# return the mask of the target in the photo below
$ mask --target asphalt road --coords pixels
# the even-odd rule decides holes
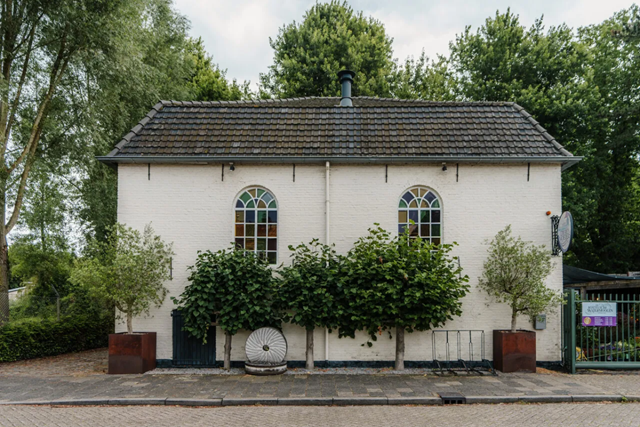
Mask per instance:
[[[220,407],[197,408],[137,406],[121,407],[59,407],[37,406],[0,406],[0,427],[42,426],[71,427],[79,426],[102,427],[115,426],[119,427],[132,426],[140,427],[151,426],[163,427],[190,426],[271,426],[278,427],[297,426],[351,426],[355,427],[388,426],[478,426],[505,427],[524,426],[528,427],[547,426],[579,427],[596,426],[640,426],[640,403],[606,404],[521,404],[499,405],[471,405],[431,407],[401,407],[379,406],[341,407]]]

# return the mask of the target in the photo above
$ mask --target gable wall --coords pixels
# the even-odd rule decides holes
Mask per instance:
[[[385,183],[385,165],[331,165],[330,206],[331,239],[339,252],[347,252],[354,241],[376,222],[389,231],[397,230],[397,202],[406,189],[415,185],[429,186],[440,196],[443,208],[444,242],[458,242],[453,254],[460,256],[464,273],[469,276],[472,290],[464,301],[462,317],[446,324],[447,329],[485,329],[487,358],[491,359],[491,330],[509,328],[510,318],[508,306],[493,303],[476,288],[486,254],[486,240],[510,223],[515,233],[538,244],[551,245],[550,220],[545,211],[561,214],[561,178],[559,165],[532,165],[528,182],[526,165],[460,165],[458,183],[455,164],[448,164],[448,171],[443,172],[440,165],[390,165]],[[233,173],[226,167],[222,182],[221,165],[151,165],[150,179],[146,165],[119,165],[118,203],[118,220],[141,230],[149,222],[166,241],[174,242],[174,279],[167,283],[171,296],[178,296],[188,281],[187,266],[193,264],[198,250],[216,250],[226,248],[233,239],[234,203],[240,192],[248,186],[261,186],[270,190],[278,200],[278,262],[285,262],[290,257],[286,246],[325,237],[325,165],[296,165],[294,183],[292,165],[237,165]],[[353,339],[339,339],[335,333],[329,335],[329,360],[394,360],[394,341],[384,336],[370,348],[360,346],[367,338],[363,335]],[[158,359],[172,359],[170,311],[175,307],[168,297],[162,308],[152,310],[152,317],[135,319],[134,329],[158,332]],[[560,361],[560,316],[555,312],[548,313],[547,330],[538,332],[538,360]],[[432,360],[431,333],[413,333],[406,336],[406,360]],[[295,326],[284,326],[289,346],[288,360],[304,360],[304,332]],[[548,280],[548,286],[559,291],[562,287],[561,257],[555,257],[556,268]],[[234,337],[232,360],[244,360],[244,342],[247,334],[241,333]],[[315,360],[325,360],[325,331],[316,330]],[[218,329],[217,356],[222,359],[223,336]],[[521,318],[518,326],[529,329],[533,328],[527,318]]]

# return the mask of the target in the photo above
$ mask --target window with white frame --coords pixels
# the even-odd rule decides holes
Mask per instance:
[[[263,188],[253,187],[242,192],[236,201],[235,210],[235,246],[250,251],[268,260],[270,264],[277,264],[277,222],[278,216],[277,203],[273,195]]]
[[[437,245],[441,243],[442,235],[442,219],[441,202],[435,193],[426,187],[416,186],[406,191],[400,198],[398,212],[398,231],[401,235],[408,227],[410,236],[414,238],[421,238],[429,242]]]

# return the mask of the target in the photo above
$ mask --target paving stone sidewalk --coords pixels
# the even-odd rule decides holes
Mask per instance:
[[[496,376],[465,377],[426,375],[290,375],[263,377],[244,375],[95,375],[82,377],[66,376],[49,377],[21,375],[0,375],[0,403],[23,402],[65,402],[82,401],[99,404],[123,404],[127,402],[164,405],[181,401],[210,401],[211,405],[230,404],[271,404],[315,402],[319,404],[356,404],[366,402],[373,404],[411,403],[438,404],[441,394],[459,394],[467,397],[468,402],[483,403],[516,401],[521,400],[532,402],[609,401],[622,400],[625,395],[631,400],[640,400],[640,383],[637,376],[607,375],[571,375],[551,373],[547,374],[502,374]]]

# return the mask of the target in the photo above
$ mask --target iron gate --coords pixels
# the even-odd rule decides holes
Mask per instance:
[[[566,303],[563,307],[563,357],[565,366],[573,373],[579,368],[594,369],[635,369],[640,368],[640,324],[638,317],[640,313],[640,299],[635,295],[591,294],[583,301],[575,290],[567,290],[565,294]],[[582,326],[582,302],[603,302],[616,304],[616,326]]]
[[[183,319],[181,313],[177,310],[172,310],[173,328],[173,366],[180,367],[216,367],[216,350],[215,346],[216,336],[216,327],[209,328],[207,339],[207,344],[202,344],[201,340],[189,336],[187,332],[183,331]]]

